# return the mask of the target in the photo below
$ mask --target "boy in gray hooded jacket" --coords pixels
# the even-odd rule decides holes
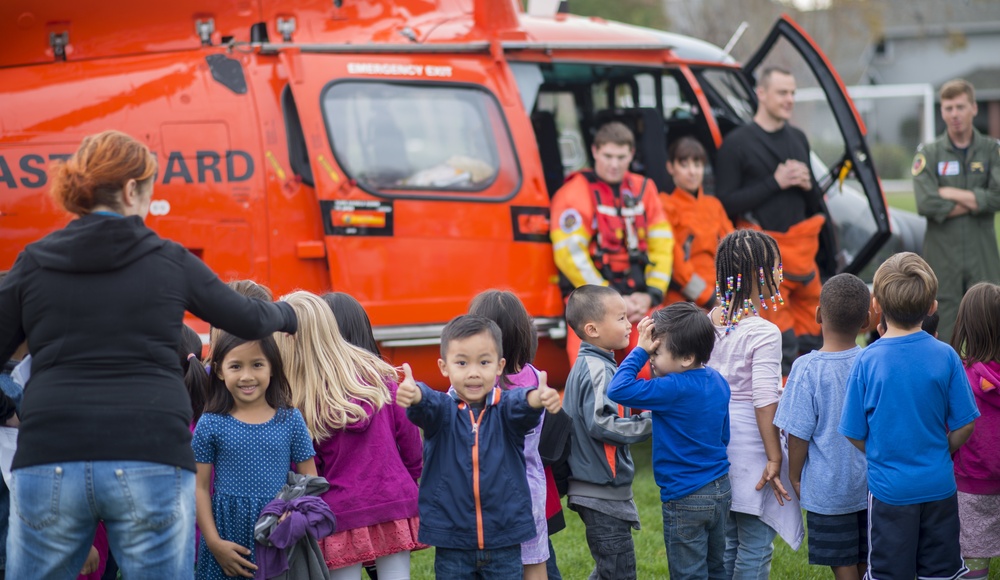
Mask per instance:
[[[606,393],[617,367],[613,351],[629,346],[631,328],[624,299],[612,287],[585,285],[577,288],[569,297],[566,311],[567,323],[582,341],[578,357],[567,380],[562,408],[573,420],[573,432],[569,462],[571,472],[568,493],[570,507],[579,513],[586,528],[586,536],[595,565],[591,579],[626,580],[636,578],[636,563],[631,528],[640,529],[637,509],[633,499],[631,484],[634,476],[634,467],[628,445],[644,441],[651,437],[651,420],[648,412],[637,415],[611,401]]]

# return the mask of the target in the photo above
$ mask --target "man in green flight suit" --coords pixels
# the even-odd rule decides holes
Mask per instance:
[[[1000,284],[1000,259],[994,225],[994,213],[1000,210],[1000,144],[995,140],[978,132],[972,125],[977,109],[973,86],[962,78],[945,82],[940,91],[941,113],[948,130],[933,142],[919,147],[912,166],[913,183],[918,212],[928,219],[922,254],[936,274],[939,282],[938,311],[940,315],[939,338],[944,341],[950,341],[960,301],[967,290],[977,282],[986,281]]]

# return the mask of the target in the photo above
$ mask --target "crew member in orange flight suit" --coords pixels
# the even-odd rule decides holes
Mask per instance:
[[[566,290],[586,284],[610,285],[622,294],[626,302],[628,319],[634,325],[645,315],[661,305],[670,283],[673,259],[673,235],[653,182],[647,178],[627,172],[635,152],[635,138],[623,123],[611,122],[597,130],[592,147],[595,170],[579,172],[569,177],[553,198],[551,208],[552,222],[550,232],[555,262],[565,280]],[[572,332],[567,332],[567,348],[571,366],[576,358],[581,340]],[[636,345],[638,334],[633,325],[630,348]]]
[[[700,142],[691,137],[682,137],[671,144],[668,153],[667,170],[673,179],[676,187],[671,194],[660,193],[660,198],[674,234],[674,255],[672,280],[666,299],[667,304],[683,301],[690,301],[707,310],[711,309],[716,301],[716,276],[715,259],[719,241],[735,229],[718,199],[703,192],[702,187],[707,154]]]

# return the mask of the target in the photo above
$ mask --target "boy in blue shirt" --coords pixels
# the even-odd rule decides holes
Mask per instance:
[[[409,365],[403,364],[404,378],[399,384],[395,402],[406,409],[408,419],[424,430],[424,464],[419,494],[420,542],[435,546],[435,577],[454,579],[488,578],[498,580],[520,580],[523,576],[521,543],[536,536],[523,452],[525,434],[539,423],[543,407],[554,414],[561,408],[559,393],[546,385],[546,373],[540,372],[538,388],[502,391],[496,384],[504,368],[501,331],[494,321],[478,316],[462,315],[449,322],[442,331],[440,369],[454,390],[446,395],[414,381]]]
[[[807,513],[809,564],[830,566],[836,580],[858,580],[864,573],[867,563],[867,502],[866,463],[864,455],[837,431],[844,403],[849,375],[856,358],[861,351],[856,342],[857,336],[868,325],[870,293],[866,284],[856,276],[847,273],[834,276],[823,285],[815,320],[821,325],[823,344],[821,349],[799,357],[793,364],[773,423],[786,432],[789,461],[789,479]]]
[[[706,314],[692,303],[679,302],[657,311],[640,321],[638,345],[622,363],[608,390],[608,397],[617,403],[652,410],[654,477],[662,492],[664,534],[670,578],[674,580],[725,578],[724,560],[726,523],[731,503],[728,460],[730,387],[720,373],[706,366],[715,344],[716,330]],[[648,360],[655,378],[651,380],[638,379],[637,375]]]
[[[868,465],[869,509],[869,567],[866,579],[958,578],[967,572],[960,550],[957,490],[951,456],[969,437],[979,413],[961,361],[953,349],[920,329],[925,316],[937,309],[938,280],[928,264],[916,254],[905,252],[893,255],[879,267],[874,277],[872,306],[875,312],[885,314],[887,333],[857,356],[849,381],[839,432],[865,453]]]

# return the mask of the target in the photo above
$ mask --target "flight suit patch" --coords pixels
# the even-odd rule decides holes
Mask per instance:
[[[917,153],[914,159],[913,165],[911,169],[911,173],[914,177],[918,175],[922,172],[926,165],[926,156],[922,153]]]
[[[943,161],[938,163],[937,172],[939,176],[953,176],[960,175],[961,163],[957,161]]]
[[[975,161],[969,164],[969,174],[980,174],[985,173],[984,163]]]
[[[560,227],[564,233],[569,234],[573,232],[578,228],[582,221],[582,217],[578,210],[571,208],[564,211],[560,216],[559,221]]]

